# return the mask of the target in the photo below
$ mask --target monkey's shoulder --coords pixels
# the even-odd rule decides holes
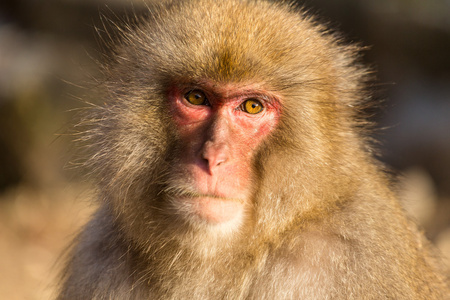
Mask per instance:
[[[58,299],[87,299],[88,294],[90,299],[140,299],[148,298],[148,292],[137,283],[134,268],[135,264],[130,253],[130,249],[119,233],[116,225],[104,209],[100,209],[75,239],[73,249],[71,249],[71,258],[63,272],[63,280],[60,294]],[[66,282],[77,282],[77,285],[66,284]]]
[[[349,202],[324,218],[316,222],[309,222],[309,227],[300,229],[295,235],[287,238],[288,244],[273,257],[285,257],[285,264],[289,265],[291,276],[296,276],[304,298],[308,298],[307,292],[310,288],[313,294],[323,290],[323,296],[340,299],[338,295],[355,295],[355,299],[375,299],[384,298],[407,299],[447,299],[443,291],[449,291],[448,278],[443,276],[442,263],[434,248],[415,224],[406,216],[395,198],[370,199],[370,198]]]

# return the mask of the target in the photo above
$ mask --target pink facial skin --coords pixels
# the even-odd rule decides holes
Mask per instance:
[[[193,190],[199,195],[187,198],[179,199],[184,204],[188,204],[191,209],[191,213],[210,223],[224,223],[242,214],[245,206],[248,202],[250,179],[251,163],[254,153],[263,140],[276,126],[280,113],[280,104],[278,98],[264,90],[254,86],[238,86],[231,84],[201,84],[203,85],[183,88],[173,87],[169,93],[169,101],[172,115],[182,142],[182,167],[188,176],[187,182],[194,182]],[[198,90],[203,91],[207,98],[207,103],[199,105],[191,104],[184,96],[192,90]],[[251,114],[242,110],[242,104],[249,99],[256,99],[263,105],[263,110],[256,114]]]

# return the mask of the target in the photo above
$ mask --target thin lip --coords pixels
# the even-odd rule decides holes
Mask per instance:
[[[232,201],[243,202],[243,200],[238,198],[222,196],[218,195],[210,194],[198,194],[194,195],[179,195],[180,198],[188,198],[192,199],[203,198],[210,198],[218,200],[227,201]]]
[[[242,198],[225,195],[221,193],[202,193],[197,191],[189,190],[174,190],[169,189],[165,190],[166,195],[175,198],[195,199],[196,198],[208,198],[225,201],[237,201],[243,203],[244,199]]]
[[[196,199],[199,200],[203,198],[205,199],[207,198],[216,200],[221,201],[226,201],[243,203],[245,201],[244,200],[240,198],[224,196],[213,194],[190,193],[184,193],[182,194],[171,194],[172,197],[179,199],[183,199],[196,201]]]

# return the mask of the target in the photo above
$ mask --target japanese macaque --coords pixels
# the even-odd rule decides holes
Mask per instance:
[[[166,1],[149,7],[150,13],[132,26],[126,26],[113,49],[114,56],[105,63],[101,104],[90,110],[84,137],[93,153],[86,163],[92,168],[98,183],[100,208],[76,240],[62,280],[59,299],[442,299],[450,298],[447,276],[433,249],[416,227],[405,215],[390,186],[389,180],[374,157],[360,111],[370,98],[364,87],[372,75],[359,62],[359,46],[344,44],[337,35],[328,31],[299,9],[285,3],[244,0],[193,0],[189,1]]]

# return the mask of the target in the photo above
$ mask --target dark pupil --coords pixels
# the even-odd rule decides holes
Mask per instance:
[[[255,104],[254,102],[252,105],[252,108],[256,108],[257,106],[256,102]]]
[[[201,95],[200,94],[196,94],[193,96],[197,99],[200,99],[201,97]]]

